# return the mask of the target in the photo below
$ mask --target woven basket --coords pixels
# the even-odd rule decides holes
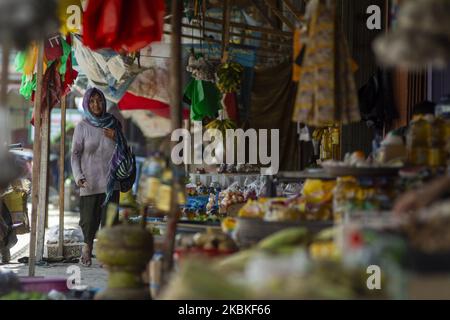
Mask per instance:
[[[79,258],[81,255],[82,251],[83,243],[66,243],[63,247],[63,255],[64,259],[68,260],[69,259]],[[57,243],[55,244],[47,244],[47,249],[48,259],[49,261],[58,259],[58,245]]]

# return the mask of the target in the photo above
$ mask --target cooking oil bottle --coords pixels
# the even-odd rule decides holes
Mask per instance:
[[[408,159],[411,164],[417,166],[426,166],[428,163],[428,145],[430,133],[430,123],[425,117],[421,116],[416,116],[412,121],[409,128],[407,137]]]
[[[446,157],[447,159],[446,150],[446,142],[447,144],[446,135],[446,123],[441,117],[437,117],[432,119],[430,123],[430,133],[428,137],[428,165],[431,167],[442,167],[446,165]]]

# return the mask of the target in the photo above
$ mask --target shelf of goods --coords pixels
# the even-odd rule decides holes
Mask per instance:
[[[190,173],[190,182],[193,184],[201,183],[204,185],[208,186],[215,182],[219,183],[222,189],[226,188],[235,182],[238,182],[239,186],[244,187],[246,182],[250,181],[254,181],[260,179],[261,175],[258,173],[252,173],[248,174],[244,173],[225,173],[221,174],[217,173],[207,173],[203,174],[195,173]]]

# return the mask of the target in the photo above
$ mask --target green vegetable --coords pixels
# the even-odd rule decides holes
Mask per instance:
[[[48,300],[47,296],[44,294],[36,292],[24,292],[14,291],[6,295],[0,296],[0,300]]]
[[[303,227],[297,227],[293,228],[288,228],[275,233],[264,239],[258,244],[258,248],[266,250],[273,250],[290,245],[306,244],[309,240],[309,233],[307,229]]]

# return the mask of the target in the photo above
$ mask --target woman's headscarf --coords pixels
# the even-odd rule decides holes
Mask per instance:
[[[115,116],[106,111],[106,99],[103,92],[95,88],[91,88],[86,91],[83,100],[84,117],[93,127],[107,128],[115,130],[115,138],[116,146],[111,160],[108,180],[106,198],[103,205],[106,205],[109,201],[114,190],[114,185],[118,182],[127,186],[127,188],[131,186],[134,181],[135,159],[131,149],[128,147],[126,139],[122,132],[120,123]],[[98,117],[92,114],[89,105],[90,99],[94,94],[98,94],[102,101],[102,106],[103,110],[102,115]]]

